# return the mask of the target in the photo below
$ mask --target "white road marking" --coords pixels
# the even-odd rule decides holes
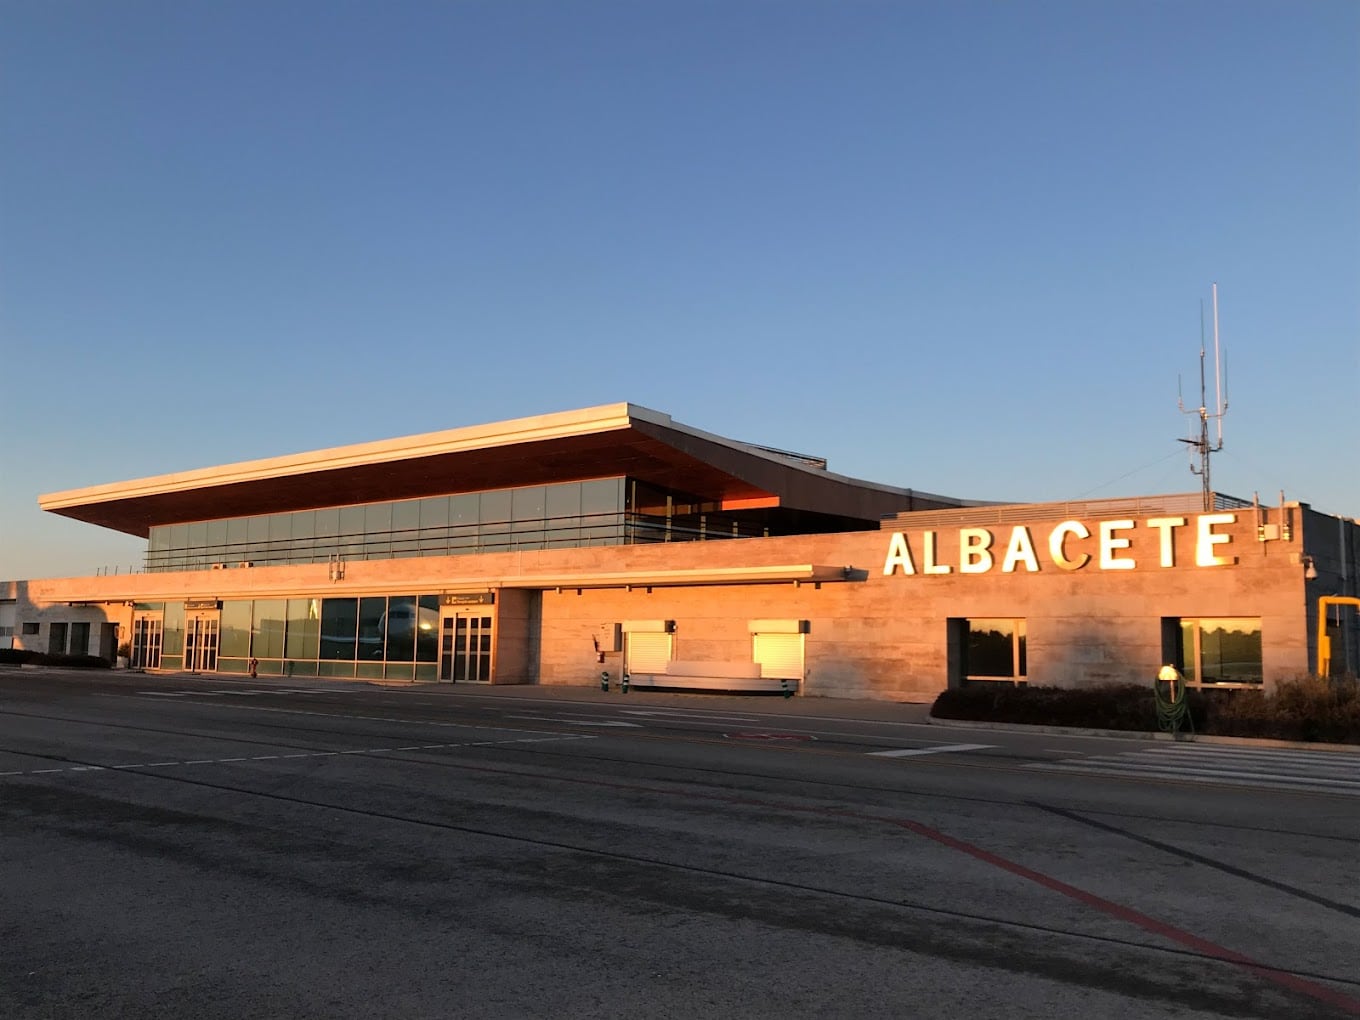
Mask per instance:
[[[61,768],[22,771],[0,772],[0,777],[40,775],[74,772],[117,770],[130,770],[178,766],[208,765],[293,759],[393,753],[397,751],[454,749],[464,747],[477,747],[509,744],[559,741],[592,740],[594,736],[583,734],[553,734],[536,737],[525,737],[486,741],[465,741],[409,747],[390,747],[308,752],[283,755],[264,755],[242,758],[203,759],[162,762],[121,764],[104,766],[90,765],[79,765]]]
[[[902,757],[931,755],[935,754],[987,749],[997,745],[965,744],[956,744],[927,748],[888,750],[889,751],[868,752],[872,756],[876,756],[896,758]]]

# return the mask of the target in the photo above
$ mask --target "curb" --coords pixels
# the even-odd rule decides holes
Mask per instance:
[[[927,719],[928,724],[950,728],[969,729],[1117,738],[1136,740],[1304,750],[1340,753],[1360,753],[1360,745],[1319,742],[1303,742],[1256,738],[1187,734],[1173,735],[1167,732],[1101,729],[945,719],[929,715]]]

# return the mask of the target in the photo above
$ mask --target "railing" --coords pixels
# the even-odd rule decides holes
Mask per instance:
[[[371,534],[359,532],[345,534],[231,543],[192,549],[149,550],[145,567],[150,572],[238,568],[326,562],[337,557],[349,561],[573,548],[602,545],[624,545],[755,537],[764,530],[726,516],[714,515],[700,527],[683,527],[661,519],[625,514],[611,513],[534,521],[501,521],[412,529]]]
[[[1010,504],[922,511],[907,511],[884,517],[879,526],[884,530],[899,530],[904,523],[913,526],[935,526],[997,524],[1020,524],[1032,521],[1086,518],[1105,518],[1128,515],[1138,517],[1172,513],[1189,514],[1203,513],[1203,495],[1199,492],[1167,495],[1029,504]],[[1215,492],[1213,502],[1215,511],[1252,508],[1253,502]]]

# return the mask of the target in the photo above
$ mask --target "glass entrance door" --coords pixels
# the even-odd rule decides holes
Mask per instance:
[[[184,667],[187,672],[216,672],[217,663],[219,628],[219,615],[213,614],[191,614],[186,617]]]
[[[462,682],[489,683],[491,678],[492,632],[492,617],[478,612],[473,612],[444,617],[441,622],[441,637],[439,671],[439,682],[453,683]]]
[[[136,669],[159,669],[161,662],[163,620],[161,616],[139,616],[134,616],[130,667]]]

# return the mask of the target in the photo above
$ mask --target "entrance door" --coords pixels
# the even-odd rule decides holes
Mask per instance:
[[[215,672],[217,664],[219,626],[219,616],[216,612],[209,614],[187,614],[185,624],[185,644],[184,669],[190,672]]]
[[[439,681],[449,683],[465,682],[489,683],[491,678],[492,632],[492,617],[478,610],[444,617],[441,622],[441,638],[439,668]]]
[[[134,616],[130,666],[135,669],[159,669],[161,662],[163,619],[160,615],[152,616]]]

